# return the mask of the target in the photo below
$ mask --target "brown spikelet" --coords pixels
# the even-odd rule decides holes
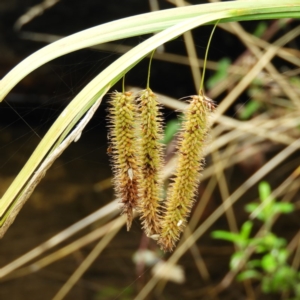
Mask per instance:
[[[195,196],[200,179],[200,171],[202,170],[204,161],[203,157],[204,143],[209,126],[208,118],[210,113],[215,107],[213,101],[201,94],[200,95],[191,97],[191,101],[185,113],[184,120],[182,126],[182,130],[179,137],[178,154],[178,164],[175,173],[175,177],[169,189],[162,222],[161,223],[161,232],[158,243],[164,251],[172,251],[176,244],[185,226],[192,207],[194,203]]]
[[[127,230],[129,231],[132,223],[133,215],[133,210],[138,206],[138,188],[139,174],[137,158],[137,145],[134,121],[135,122],[136,106],[132,92],[119,93],[118,91],[111,94],[109,113],[109,136],[111,144],[110,149],[114,174],[114,182],[117,195],[121,200],[122,206],[122,214],[127,214]]]
[[[159,202],[162,195],[162,181],[160,175],[163,163],[162,154],[163,146],[161,142],[162,138],[162,120],[160,116],[159,105],[156,95],[148,88],[142,91],[138,100],[139,106],[140,136],[140,151],[141,179],[140,183],[141,187],[140,192],[140,198],[139,210],[141,217],[143,229],[144,229],[147,236],[151,236],[159,234],[160,228],[160,206]]]

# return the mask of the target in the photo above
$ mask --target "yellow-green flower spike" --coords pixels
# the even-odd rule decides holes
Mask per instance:
[[[162,122],[159,104],[157,100],[157,97],[149,87],[141,92],[138,102],[139,102],[139,120],[141,129],[139,133],[140,137],[140,164],[141,168],[140,195],[139,211],[141,216],[142,225],[146,235],[149,236],[157,235],[160,230],[160,201],[162,194],[162,181],[160,175],[163,163],[162,153],[163,149],[162,141]]]
[[[137,158],[137,144],[135,128],[136,106],[132,92],[118,93],[120,92],[114,92],[111,97],[110,101],[109,116],[109,138],[111,143],[110,150],[112,157],[112,162],[114,174],[114,179],[115,189],[122,205],[122,214],[127,214],[127,230],[129,231],[132,223],[133,215],[133,210],[137,208],[138,202],[138,188],[139,174]]]
[[[179,239],[180,235],[184,228],[193,205],[199,182],[204,161],[203,157],[204,153],[205,140],[209,126],[209,115],[214,110],[215,106],[212,100],[206,97],[202,92],[196,96],[191,96],[191,101],[184,115],[184,120],[182,126],[182,130],[179,137],[178,154],[178,164],[175,173],[175,177],[169,189],[163,217],[161,224],[161,231],[158,243],[164,251],[172,251]]]

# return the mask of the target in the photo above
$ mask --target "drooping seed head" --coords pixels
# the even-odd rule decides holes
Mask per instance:
[[[122,205],[122,213],[127,215],[127,230],[129,230],[131,226],[133,217],[133,211],[137,208],[138,202],[138,182],[140,177],[140,173],[138,167],[138,160],[137,153],[139,152],[136,134],[135,121],[137,108],[135,102],[132,92],[118,93],[120,92],[115,92],[111,95],[109,111],[109,138],[111,145],[109,148],[110,155],[112,156],[112,163],[114,175],[114,181],[115,189]]]
[[[158,239],[158,243],[164,251],[172,251],[180,237],[181,232],[184,230],[189,215],[194,202],[204,162],[204,152],[205,140],[209,126],[209,115],[214,110],[215,106],[212,100],[201,94],[191,97],[191,101],[184,115],[184,120],[182,124],[182,129],[179,136],[178,153],[178,163],[175,172],[173,181],[168,191],[167,200],[165,206],[165,212],[162,217],[160,238]]]
[[[160,110],[160,106],[157,100],[157,96],[149,89],[142,91],[138,100],[139,109],[140,137],[140,152],[141,182],[139,211],[141,215],[142,225],[147,236],[157,235],[160,230],[160,202],[162,195],[162,182],[160,173],[162,168],[163,162],[162,154],[163,146],[161,142],[162,138],[162,122]]]

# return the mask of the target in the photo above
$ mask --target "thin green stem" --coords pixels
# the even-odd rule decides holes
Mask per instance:
[[[148,72],[147,85],[147,89],[151,88],[149,87],[150,85],[150,80],[151,66],[154,54],[156,50],[157,49],[154,49],[151,54],[148,68]]]
[[[122,93],[125,93],[125,73],[122,79]]]
[[[218,23],[219,23],[220,20],[218,20],[215,24],[213,28],[209,38],[208,43],[205,54],[204,62],[203,67],[203,72],[200,85],[199,91],[199,95],[203,93],[204,80],[206,67],[208,53],[210,45],[212,38],[213,35]]]

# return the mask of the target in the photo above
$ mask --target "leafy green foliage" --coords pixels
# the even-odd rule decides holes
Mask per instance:
[[[294,208],[293,204],[284,202],[278,202],[272,197],[271,192],[271,188],[267,182],[261,182],[259,185],[259,193],[260,203],[251,203],[245,206],[246,211],[253,214],[258,219],[268,225],[273,222],[274,217],[278,214],[286,214],[292,212]]]
[[[250,235],[253,224],[249,221],[248,221],[243,224],[240,233],[236,233],[225,231],[215,231],[211,234],[214,238],[226,240],[232,242],[242,249],[248,246],[249,235]]]
[[[253,215],[264,224],[262,231],[254,237],[251,237],[251,232],[253,228],[253,221],[246,221],[242,226],[240,232],[236,233],[225,231],[215,231],[211,234],[213,238],[222,239],[234,243],[237,249],[230,259],[230,269],[238,272],[243,265],[243,270],[236,276],[239,281],[251,279],[261,281],[261,290],[265,293],[280,293],[284,292],[293,293],[296,299],[300,299],[300,273],[291,267],[288,261],[290,254],[286,246],[286,240],[277,236],[270,231],[276,215],[290,213],[294,210],[294,206],[290,203],[278,202],[273,198],[270,185],[266,182],[259,183],[259,194],[260,202],[246,205],[246,210]]]

